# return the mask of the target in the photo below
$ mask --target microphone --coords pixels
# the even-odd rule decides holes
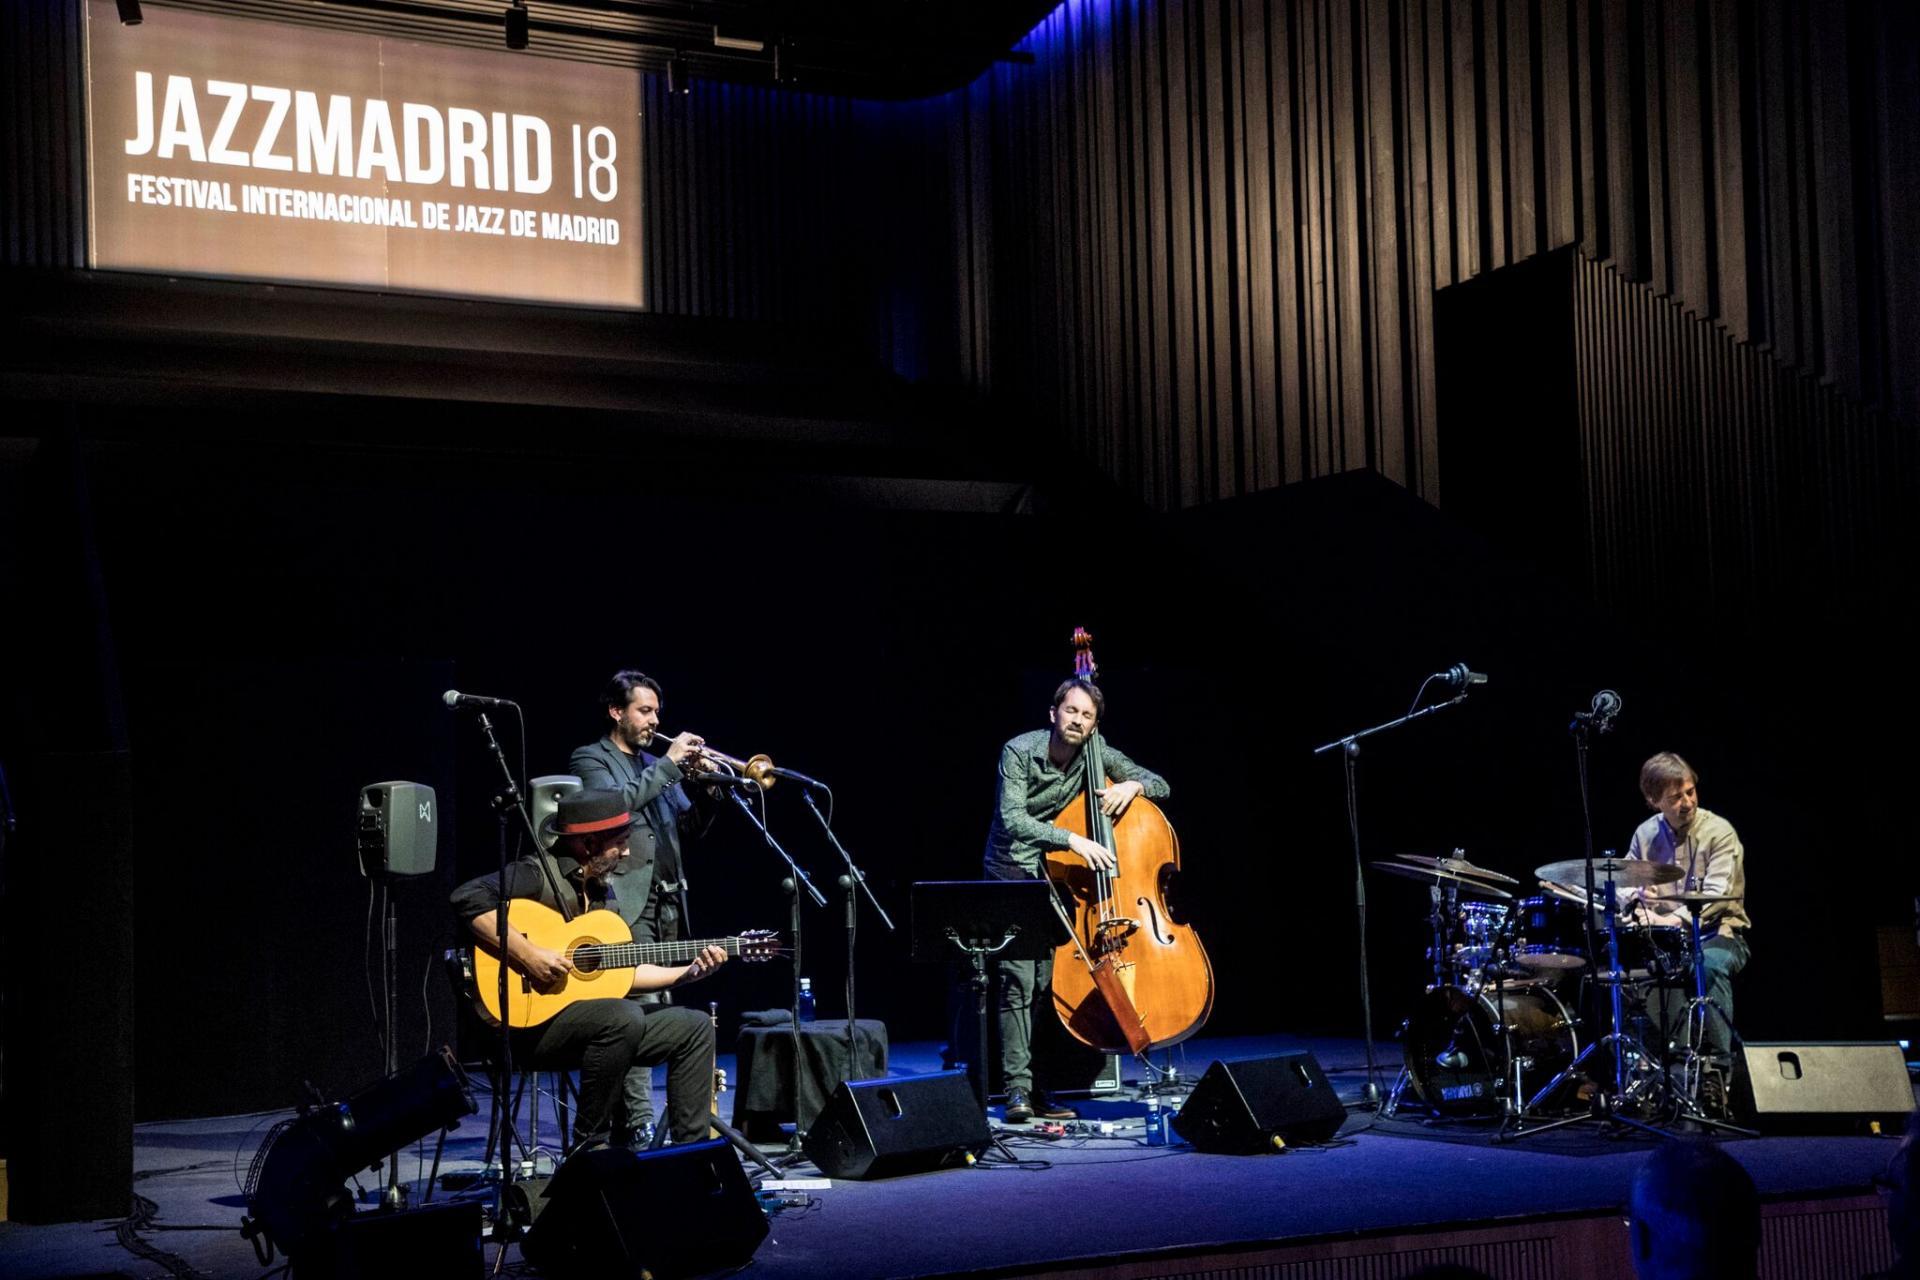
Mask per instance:
[[[483,708],[505,706],[518,706],[511,700],[462,693],[451,689],[442,694],[442,701],[449,709],[457,709],[462,707]]]
[[[1469,1065],[1469,1057],[1455,1045],[1451,1044],[1434,1057],[1436,1065],[1444,1069],[1455,1070],[1463,1069]]]
[[[1611,689],[1602,689],[1593,696],[1590,711],[1584,715],[1596,733],[1604,734],[1611,730],[1614,718],[1619,714],[1623,704],[1620,695]]]
[[[701,770],[688,775],[686,781],[698,784],[745,789],[761,789],[761,784],[750,777],[713,770]]]
[[[1489,681],[1486,674],[1470,670],[1465,663],[1457,663],[1444,671],[1434,674],[1430,679],[1441,681],[1450,689],[1464,692],[1474,686],[1484,685]]]
[[[832,789],[827,784],[797,771],[781,767],[770,767],[767,772],[777,778],[792,781],[816,790],[829,791]]]

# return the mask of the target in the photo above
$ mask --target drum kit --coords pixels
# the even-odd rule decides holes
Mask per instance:
[[[1705,997],[1698,919],[1702,909],[1731,899],[1694,892],[1662,895],[1661,901],[1686,903],[1692,926],[1627,923],[1616,906],[1618,891],[1675,884],[1685,873],[1669,864],[1602,856],[1592,864],[1598,893],[1591,906],[1576,885],[1586,883],[1587,862],[1577,858],[1536,868],[1541,894],[1523,897],[1520,881],[1472,863],[1457,849],[1450,858],[1409,855],[1370,864],[1380,872],[1425,883],[1431,892],[1428,956],[1432,978],[1401,1030],[1404,1066],[1387,1102],[1388,1114],[1419,1112],[1438,1119],[1501,1119],[1501,1134],[1536,1132],[1600,1115],[1639,1128],[1684,1120],[1725,1129],[1723,1090],[1710,1077],[1703,1041],[1707,1018],[1722,1016]],[[1612,1017],[1580,1016],[1595,983]],[[1686,1023],[1663,1015],[1684,1000]]]

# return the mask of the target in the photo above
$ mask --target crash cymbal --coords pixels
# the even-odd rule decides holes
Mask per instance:
[[[1454,885],[1462,892],[1487,897],[1511,899],[1511,894],[1485,882],[1442,869],[1388,861],[1373,861],[1370,865],[1377,870],[1398,876],[1430,883],[1445,883]]]
[[[1594,864],[1595,888],[1611,876],[1616,888],[1638,888],[1670,883],[1684,879],[1685,874],[1678,866],[1635,859],[1597,859]],[[1584,885],[1586,870],[1585,859],[1574,859],[1543,865],[1534,872],[1540,879],[1573,885]]]
[[[1509,884],[1519,883],[1515,878],[1477,866],[1464,859],[1454,858],[1437,858],[1420,855],[1402,854],[1396,856],[1402,861],[1431,869],[1447,871],[1456,874]]]

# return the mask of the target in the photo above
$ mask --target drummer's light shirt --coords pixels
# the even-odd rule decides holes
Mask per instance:
[[[1635,896],[1642,898],[1657,924],[1664,915],[1675,923],[1684,918],[1682,906],[1659,901],[1690,890],[1734,897],[1737,901],[1706,906],[1702,916],[1703,931],[1728,936],[1751,925],[1745,909],[1744,848],[1734,828],[1726,819],[1700,807],[1685,832],[1674,832],[1663,815],[1654,815],[1635,830],[1626,857],[1678,865],[1688,878],[1621,897],[1625,903]]]

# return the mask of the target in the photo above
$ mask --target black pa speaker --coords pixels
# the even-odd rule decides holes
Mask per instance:
[[[1347,1114],[1313,1054],[1302,1052],[1234,1062],[1213,1061],[1173,1121],[1173,1128],[1199,1151],[1222,1153],[1258,1153],[1277,1150],[1294,1141],[1316,1142],[1332,1138]]]
[[[1876,1121],[1897,1130],[1914,1106],[1914,1095],[1903,1053],[1897,1043],[1828,1042],[1787,1044],[1746,1042],[1741,1049],[1741,1067],[1735,1088],[1735,1109],[1764,1130],[1800,1132],[1855,1132]]]
[[[435,794],[433,788],[424,784],[398,781],[370,784],[362,789],[359,816],[359,851],[363,876],[418,876],[434,871],[436,850]]]
[[[841,1082],[816,1118],[803,1143],[807,1156],[828,1177],[850,1179],[874,1179],[968,1163],[992,1141],[986,1119],[965,1073],[951,1070],[917,1077]]]
[[[545,1204],[522,1243],[523,1256],[552,1280],[639,1280],[644,1275],[663,1280],[741,1266],[749,1261],[768,1234],[767,1222],[739,1160],[723,1139],[636,1153],[610,1147],[576,1154],[563,1164],[545,1189]]]

